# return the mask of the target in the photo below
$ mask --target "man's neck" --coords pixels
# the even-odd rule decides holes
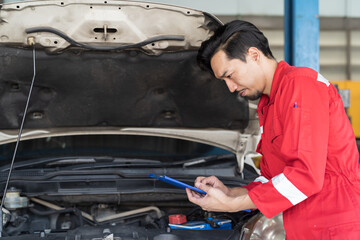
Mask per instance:
[[[273,59],[265,58],[265,60],[263,64],[263,69],[264,71],[266,84],[263,93],[264,94],[268,95],[270,98],[271,88],[274,76],[278,63],[275,59]]]

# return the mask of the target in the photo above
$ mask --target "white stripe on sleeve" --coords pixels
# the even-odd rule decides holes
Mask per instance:
[[[263,183],[263,184],[268,182],[269,180],[263,176],[261,176],[257,178],[253,181],[255,182],[259,182]]]
[[[298,204],[299,203],[307,198],[308,197],[304,194],[289,181],[283,173],[280,174],[272,178],[272,182],[277,191],[286,198],[294,205]]]
[[[317,81],[319,81],[325,83],[328,88],[330,84],[330,82],[319,73],[318,74]]]

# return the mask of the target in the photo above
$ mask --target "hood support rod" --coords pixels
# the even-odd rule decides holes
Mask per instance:
[[[2,237],[3,227],[3,208],[6,197],[8,185],[10,180],[11,175],[15,159],[18,147],[20,141],[23,128],[30,99],[33,87],[36,74],[36,65],[35,58],[36,60],[35,49],[35,43],[33,38],[29,38],[28,41],[29,45],[34,47],[33,48],[33,76],[26,104],[22,120],[20,127],[18,136],[15,148],[13,155],[12,160],[7,179],[1,202],[0,209],[0,237]]]

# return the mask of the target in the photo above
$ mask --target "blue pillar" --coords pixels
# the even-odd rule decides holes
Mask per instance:
[[[285,59],[290,65],[297,66],[304,66],[309,67],[319,72],[319,65],[319,0],[285,0],[285,6],[284,22],[285,30]]]

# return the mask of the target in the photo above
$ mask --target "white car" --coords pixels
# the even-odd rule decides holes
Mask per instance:
[[[3,203],[1,236],[5,239],[64,239],[68,240],[129,239],[284,239],[281,215],[268,220],[255,209],[236,213],[206,212],[189,202],[183,189],[149,177],[151,174],[168,176],[192,185],[197,176],[216,176],[230,187],[242,186],[254,180],[259,172],[253,161],[257,156],[255,148],[259,138],[259,128],[255,104],[230,93],[224,84],[199,68],[196,63],[197,50],[221,23],[215,16],[201,11],[179,7],[146,2],[116,1],[53,0],[49,1],[25,1],[0,5],[0,191],[7,194]],[[12,177],[7,182],[10,168]]]

